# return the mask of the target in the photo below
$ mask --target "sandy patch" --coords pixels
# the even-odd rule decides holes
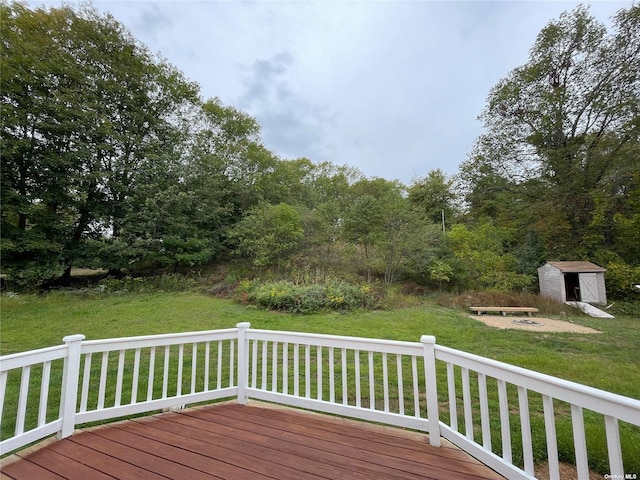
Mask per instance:
[[[560,462],[559,465],[559,470],[560,478],[564,480],[579,480],[577,473],[577,468],[573,465]],[[550,478],[548,467],[548,463],[545,462],[535,466],[535,475],[538,480],[549,480]],[[591,471],[589,473],[589,480],[602,480],[607,477],[601,474]]]
[[[471,318],[481,321],[487,325],[492,327],[504,329],[519,329],[533,331],[556,332],[591,333],[601,333],[600,331],[565,321],[549,319],[542,317],[516,316],[488,315],[485,314],[481,315],[471,315]],[[527,324],[530,320],[533,324]]]

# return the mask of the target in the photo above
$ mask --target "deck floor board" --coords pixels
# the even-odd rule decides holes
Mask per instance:
[[[369,465],[383,474],[384,478],[446,478],[451,464],[450,459],[440,457],[440,450],[429,446],[423,436],[421,442],[413,442],[424,447],[422,451],[411,450],[397,447],[393,444],[395,437],[389,438],[383,434],[371,436],[372,440],[354,439],[349,436],[349,428],[330,434],[323,430],[319,430],[291,421],[275,421],[270,417],[261,417],[257,420],[251,415],[242,415],[229,409],[220,415],[215,415],[210,412],[196,412],[192,413],[215,424],[225,426],[227,434],[231,435],[244,429],[243,435],[251,433],[264,435],[281,444],[311,445],[313,449],[325,455],[332,454],[342,456],[344,460],[350,464],[355,460]],[[476,462],[463,452],[459,452],[466,461],[456,462],[457,473],[467,473],[472,474],[480,463]],[[288,418],[301,419],[293,412]],[[429,469],[430,474],[425,474],[425,467]],[[435,473],[439,476],[428,476]],[[331,416],[325,421],[331,421]],[[249,413],[253,409],[247,409]]]
[[[499,480],[501,476],[457,448],[446,445],[440,448],[429,446],[426,435],[341,418],[251,402],[248,406],[226,403],[140,418],[77,433],[73,436],[28,453],[19,453],[17,462],[4,464],[1,477],[14,480],[51,479],[124,479],[267,480],[419,480]]]

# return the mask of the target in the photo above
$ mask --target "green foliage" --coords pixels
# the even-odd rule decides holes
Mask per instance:
[[[479,137],[469,160],[461,166],[461,175],[466,184],[471,216],[489,215],[498,225],[516,229],[521,239],[530,231],[535,234],[543,252],[551,258],[592,258],[601,250],[615,251],[626,263],[637,264],[639,258],[637,237],[639,233],[637,218],[638,198],[640,92],[637,87],[640,76],[640,5],[634,4],[615,15],[611,32],[590,15],[587,7],[580,6],[548,24],[539,34],[526,64],[513,70],[491,90],[482,117],[487,132]]]
[[[473,228],[462,225],[455,225],[447,235],[447,241],[453,257],[450,261],[454,269],[453,277],[459,287],[463,290],[470,290],[485,289],[501,291],[521,291],[530,287],[534,280],[532,276],[517,273],[517,260],[513,255],[505,251],[504,244],[507,234],[505,230],[490,223],[486,223]]]
[[[129,212],[122,222],[119,235],[110,239],[101,238],[95,242],[88,242],[95,250],[95,260],[89,264],[109,269],[124,268],[128,269],[193,267],[205,263],[213,258],[222,247],[220,237],[207,231],[213,221],[210,217],[216,214],[205,208],[196,192],[190,191],[182,184],[176,182],[159,191],[153,188],[141,188],[138,193],[141,197],[146,194],[146,198],[139,198],[138,209]]]
[[[610,33],[581,6],[553,21],[540,32],[527,63],[517,68],[491,90],[482,116],[486,129],[456,178],[435,169],[406,187],[397,181],[365,177],[357,169],[303,159],[283,160],[262,146],[258,121],[246,113],[217,99],[199,99],[199,87],[132,37],[122,24],[89,6],[32,9],[20,3],[0,4],[3,28],[1,89],[2,93],[1,262],[6,285],[20,289],[69,283],[71,267],[89,267],[131,273],[153,269],[176,272],[241,258],[256,272],[277,271],[278,276],[307,265],[343,278],[392,283],[408,279],[430,289],[519,291],[533,288],[538,267],[550,258],[594,260],[609,269],[608,282],[612,298],[631,298],[630,282],[636,282],[640,253],[640,197],[638,64],[640,6],[634,5],[617,13]],[[462,212],[460,193],[464,192],[467,211]]]
[[[447,283],[451,281],[454,273],[453,267],[448,263],[443,260],[439,259],[435,259],[431,264],[429,270],[429,276],[431,280],[438,282],[439,290],[441,290],[443,281]]]
[[[186,292],[195,290],[199,282],[197,279],[190,275],[166,274],[161,275],[142,277],[136,277],[126,276],[120,279],[111,277],[100,281],[97,285],[93,286],[88,290],[81,290],[82,293],[95,294],[114,294],[152,292]]]
[[[379,275],[387,286],[393,283],[403,274],[417,278],[426,277],[427,266],[441,240],[439,229],[423,219],[423,215],[412,209],[404,195],[404,188],[400,183],[379,179],[360,180],[350,188],[354,199],[344,216],[343,235],[344,239],[357,245],[361,257],[358,264],[365,270],[367,281],[372,281],[375,275]]]
[[[276,205],[264,204],[251,210],[244,218],[233,227],[230,236],[237,244],[236,252],[249,259],[256,268],[264,268],[273,265],[282,266],[290,256],[300,247],[304,232],[302,224],[302,219],[298,211],[289,205],[283,203]]]
[[[528,230],[523,241],[517,243],[516,247],[513,249],[513,253],[516,258],[518,265],[518,272],[527,275],[534,277],[537,277],[537,269],[546,262],[546,253],[541,242],[538,233]]]
[[[379,306],[379,298],[374,288],[368,284],[357,286],[338,279],[326,279],[323,283],[297,284],[290,281],[262,282],[258,280],[241,282],[241,286],[236,293],[236,297],[241,301],[272,310],[284,311],[294,313],[307,314],[327,310],[346,311],[356,309],[371,309]]]
[[[12,290],[12,289],[30,291],[35,285],[40,285],[47,280],[62,275],[63,271],[59,264],[53,261],[46,262],[46,258],[43,259],[29,260],[22,263],[23,265],[6,268],[2,270],[6,276],[5,283],[7,289]]]
[[[100,239],[109,231],[118,237],[123,217],[135,207],[129,203],[138,185],[158,185],[157,172],[171,172],[180,159],[179,148],[184,139],[181,113],[197,101],[197,87],[185,80],[177,70],[148,52],[112,17],[88,7],[77,10],[67,7],[31,10],[20,4],[0,5],[3,29],[2,55],[3,73],[1,77],[3,131],[2,174],[2,236],[10,248],[2,250],[2,262],[12,276],[30,268],[29,259],[39,257],[42,262],[68,272],[82,251],[84,242],[89,238]],[[42,249],[42,241],[49,242],[54,248]]]
[[[273,177],[281,162],[260,143],[260,129],[256,120],[247,114],[231,106],[225,106],[216,98],[205,102],[197,117],[200,122],[199,127],[193,134],[193,144],[189,152],[188,167],[184,173],[187,190],[195,192],[202,204],[203,212],[209,212],[212,227],[216,229],[227,227],[239,220],[243,213],[263,202],[277,203],[281,201],[280,196],[273,192],[275,188]]]
[[[423,222],[414,217],[415,212],[410,213],[403,234],[403,241],[400,252],[402,256],[401,271],[404,279],[409,279],[426,285],[433,286],[432,281],[436,281],[439,289],[442,285],[442,281],[448,282],[453,278],[450,264],[442,257],[446,248],[446,238],[443,234],[439,225]],[[442,273],[434,275],[434,270],[438,270]]]
[[[640,266],[632,266],[619,259],[605,264],[606,266],[606,283],[607,291],[611,298],[624,299],[640,299],[640,291],[634,285],[640,285]]]
[[[445,174],[439,169],[428,172],[427,177],[415,179],[408,189],[408,199],[411,204],[424,215],[424,218],[433,223],[446,226],[453,224],[458,214],[456,203],[456,195],[453,189],[453,179],[447,179]]]

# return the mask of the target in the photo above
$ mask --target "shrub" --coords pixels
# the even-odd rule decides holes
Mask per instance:
[[[189,276],[174,274],[165,274],[156,276],[140,277],[126,276],[122,278],[109,277],[100,281],[92,290],[97,293],[145,292],[181,292],[194,290],[198,283],[195,278]]]
[[[379,298],[374,288],[367,284],[359,286],[337,279],[328,279],[321,283],[302,285],[286,280],[267,282],[263,282],[259,280],[241,282],[235,297],[239,301],[268,309],[304,314],[327,310],[346,311],[360,308],[371,309],[379,306]]]
[[[608,293],[610,298],[635,300],[640,297],[639,292],[633,285],[640,284],[640,267],[629,265],[622,261],[615,261],[606,265],[606,284]]]

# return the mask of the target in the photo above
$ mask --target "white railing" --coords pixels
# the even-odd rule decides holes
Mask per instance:
[[[59,366],[60,360],[66,363],[69,356],[69,345],[42,349],[8,356],[0,357],[0,423],[4,426],[6,417],[15,423],[14,435],[0,443],[0,455],[58,432],[62,432],[62,411],[52,419],[47,417],[52,365],[56,366],[56,371],[63,368]],[[33,408],[33,398],[28,404],[32,374],[32,370],[37,370],[41,378],[40,389],[38,397],[37,420],[36,425],[26,426],[27,406]],[[5,406],[6,391],[8,386],[20,389],[16,399],[11,405],[14,411],[7,414]],[[18,374],[18,379],[8,382],[9,373]],[[58,392],[63,391],[59,380],[57,387]]]
[[[15,433],[0,442],[1,455],[55,433],[61,439],[71,434],[76,425],[235,396],[240,404],[251,398],[415,429],[428,433],[431,445],[440,445],[441,435],[508,478],[534,479],[534,448],[547,450],[550,478],[559,478],[557,422],[571,420],[572,444],[579,478],[588,478],[588,450],[585,415],[601,415],[606,438],[611,478],[625,478],[619,422],[627,429],[640,427],[640,401],[624,397],[437,345],[434,337],[423,336],[419,343],[337,336],[249,329],[249,323],[238,324],[237,329],[88,341],[81,334],[63,338],[66,345],[0,357],[0,417]],[[540,423],[545,432],[546,444],[540,448],[531,432]]]
[[[75,425],[179,406],[189,403],[203,402],[236,396],[238,392],[236,370],[238,328],[224,330],[85,341],[83,335],[75,335],[63,338],[66,345],[0,357],[0,420],[14,424],[14,435],[0,442],[0,454],[4,454],[55,433],[59,439],[72,435]],[[34,384],[32,371],[40,375],[40,385]],[[6,402],[8,394],[13,388],[13,396],[18,402]],[[13,412],[3,411],[13,407]]]
[[[237,395],[236,372],[236,344],[239,331],[235,328],[226,330],[124,338],[83,342],[81,350],[83,367],[81,382],[80,404],[75,417],[75,424],[90,422],[193,403],[216,400]],[[124,385],[125,365],[130,366],[131,373],[129,382]],[[107,396],[107,386],[112,386],[112,391]],[[143,369],[143,382],[142,386],[140,380]],[[113,369],[117,357],[117,368]]]
[[[440,445],[434,348],[435,337],[423,336],[420,343],[262,330],[245,330],[244,336],[247,345],[246,390],[239,394],[240,401],[251,398],[400,426],[428,432],[431,445]]]
[[[546,449],[549,468],[549,479],[560,480],[556,422],[570,418],[573,441],[573,451],[579,479],[589,479],[587,440],[584,420],[585,410],[602,416],[608,453],[610,478],[625,479],[618,421],[626,422],[630,426],[640,427],[640,401],[535,372],[442,346],[436,346],[436,360],[446,365],[448,424],[441,422],[441,434],[447,439],[508,478],[527,479],[534,478],[534,447]],[[514,423],[519,424],[520,438],[517,442],[523,459],[524,470],[513,465],[514,445],[513,431]],[[532,435],[532,421],[541,418],[540,427],[545,431],[546,445],[534,446]],[[459,431],[458,416],[461,409],[464,433]],[[498,405],[490,412],[489,404],[496,396]],[[500,438],[499,450],[491,441],[494,435]],[[530,407],[541,404],[543,409],[532,412]],[[457,408],[460,389],[462,398],[462,409]],[[530,391],[539,397],[537,403],[531,398]],[[490,383],[496,395],[489,396]],[[556,409],[571,414],[555,414]],[[640,430],[636,430],[636,438],[640,440]],[[479,432],[481,439],[478,443],[475,439]],[[513,406],[516,413],[510,412]]]

